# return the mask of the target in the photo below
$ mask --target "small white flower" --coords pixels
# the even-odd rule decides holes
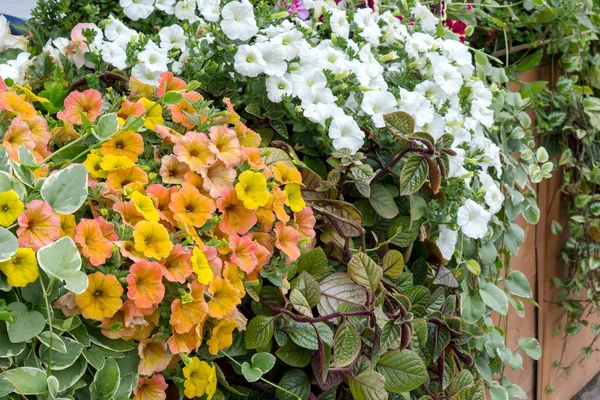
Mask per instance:
[[[186,20],[192,22],[196,21],[199,19],[196,14],[196,0],[180,0],[175,6],[175,15],[178,19],[182,20]]]
[[[257,46],[243,45],[239,47],[234,59],[234,67],[237,72],[245,76],[251,77],[255,77],[264,72],[266,65],[261,53]]]
[[[267,75],[283,76],[286,73],[288,66],[287,62],[282,58],[280,53],[277,52],[275,47],[269,42],[264,42],[260,43],[255,44],[259,49],[266,64],[264,71]]]
[[[4,51],[11,48],[26,50],[28,44],[28,40],[25,36],[17,35],[12,35],[10,27],[8,21],[4,15],[0,15],[0,52]]]
[[[457,241],[458,235],[457,231],[452,230],[443,225],[440,229],[439,235],[436,241],[436,244],[445,260],[450,260],[455,250]]]
[[[311,104],[305,109],[303,113],[306,118],[315,123],[325,126],[325,122],[329,117],[333,116],[344,115],[343,110],[339,107],[332,103],[330,104],[316,103],[318,104]]]
[[[320,69],[314,68],[310,69],[305,67],[293,74],[291,78],[293,83],[294,95],[303,98],[307,94],[313,90],[317,91],[326,88],[327,80],[325,74]]]
[[[162,49],[169,50],[173,49],[177,47],[183,51],[186,49],[184,31],[179,25],[174,25],[162,28],[159,32],[159,36],[161,40],[160,46]]]
[[[456,68],[451,65],[447,63],[437,63],[434,67],[434,80],[442,89],[447,95],[451,95],[455,94],[459,92],[462,86],[463,82],[463,78]]]
[[[146,19],[151,15],[154,10],[154,0],[120,0],[120,4],[123,9],[124,14],[129,18],[134,21],[141,19]]]
[[[492,214],[488,212],[480,205],[470,199],[467,199],[464,205],[459,208],[457,214],[457,222],[464,234],[468,237],[475,239],[480,239],[484,237],[488,229],[488,224],[491,218]]]
[[[271,42],[274,47],[274,51],[280,55],[278,56],[288,61],[294,58],[299,54],[300,50],[301,43],[304,42],[304,39],[301,32],[295,29],[282,33],[274,37]]]
[[[101,52],[103,61],[111,64],[119,69],[123,69],[127,66],[126,63],[126,53],[121,47],[116,44],[112,42],[104,42],[101,47]]]
[[[157,86],[160,74],[165,71],[160,71],[149,69],[146,64],[140,63],[133,67],[132,71],[132,75],[137,79],[143,83],[153,86]]]
[[[400,91],[401,98],[398,110],[406,112],[412,116],[418,126],[422,126],[433,121],[434,115],[434,110],[430,101],[425,98],[422,94],[415,92],[410,92],[401,88]]]
[[[104,32],[107,39],[118,45],[123,48],[134,38],[138,38],[138,34],[136,31],[129,28],[120,21],[116,19],[112,16],[110,16],[110,21],[104,28]]]
[[[285,77],[281,76],[270,76],[266,81],[267,97],[273,102],[278,103],[282,101],[284,95],[290,96],[292,93],[292,85]]]
[[[361,108],[366,114],[371,115],[375,126],[380,128],[385,126],[383,115],[396,111],[396,99],[393,94],[389,92],[370,91],[365,93],[362,101]]]
[[[31,54],[27,52],[21,52],[16,59],[8,61],[4,64],[0,64],[0,76],[4,79],[12,79],[16,83],[23,84],[25,79],[25,73],[27,69],[31,64],[32,61],[29,58]]]
[[[336,150],[340,150],[345,148],[350,150],[354,154],[361,148],[364,142],[364,134],[360,129],[357,123],[352,117],[345,115],[338,115],[333,118],[328,133],[329,137],[333,139],[333,145]]]
[[[222,18],[223,18],[220,24],[222,30],[229,39],[237,39],[245,41],[253,37],[258,31],[253,11],[253,6],[247,1],[242,2],[236,1],[232,1],[224,6],[221,12]]]
[[[490,213],[495,214],[501,209],[504,201],[505,197],[500,190],[495,184],[491,184],[485,192],[485,196],[484,198],[489,208]]]
[[[220,4],[219,0],[197,0],[198,8],[205,20],[212,22],[216,22],[219,20],[221,13]]]
[[[419,20],[421,26],[426,32],[431,33],[435,33],[439,19],[432,14],[430,10],[425,5],[418,4],[411,9],[411,13],[415,19]]]
[[[170,61],[165,51],[157,46],[154,42],[150,41],[146,44],[145,50],[137,54],[137,59],[145,65],[147,69],[154,71],[164,72],[168,70],[167,63]]]
[[[175,10],[174,8],[175,0],[156,0],[155,7],[160,10],[166,13],[166,14],[173,15]]]
[[[342,10],[331,9],[330,25],[332,32],[339,36],[343,38],[348,39],[350,30],[350,24],[347,18],[346,12]]]

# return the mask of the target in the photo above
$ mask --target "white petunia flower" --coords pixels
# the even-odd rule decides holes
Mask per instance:
[[[27,69],[28,69],[32,62],[29,58],[31,54],[27,52],[21,52],[16,59],[7,61],[6,63],[0,65],[0,75],[4,80],[8,79],[12,79],[16,83],[23,84],[25,80],[25,73]]]
[[[216,22],[219,20],[221,13],[220,4],[220,0],[198,0],[197,3],[200,11],[205,20],[212,22]]]
[[[441,88],[447,95],[451,95],[455,94],[459,92],[462,86],[463,82],[463,78],[456,68],[451,65],[447,63],[437,63],[434,67],[434,80]]]
[[[124,14],[129,18],[134,21],[141,19],[146,19],[151,15],[154,10],[154,0],[120,0],[120,4],[123,9]]]
[[[132,71],[132,75],[137,79],[143,83],[153,86],[158,86],[158,81],[160,74],[165,71],[153,70],[148,68],[146,64],[140,63],[133,67]]]
[[[155,7],[160,10],[166,13],[166,14],[173,15],[175,11],[174,7],[175,3],[175,0],[156,0]]]
[[[332,32],[341,37],[345,39],[348,39],[350,31],[350,24],[347,18],[346,12],[342,10],[331,9],[330,25]]]
[[[222,18],[223,18],[220,24],[222,30],[229,39],[237,39],[245,41],[250,39],[259,31],[254,16],[252,4],[247,1],[242,2],[236,1],[232,1],[224,6],[221,12]]]
[[[160,46],[162,49],[169,50],[176,48],[178,48],[184,51],[186,50],[185,37],[183,28],[178,25],[173,25],[171,26],[162,28],[159,32],[159,36],[161,40]]]
[[[316,91],[326,88],[327,80],[325,74],[319,69],[315,68],[311,69],[307,68],[303,68],[300,70],[295,72],[291,77],[293,84],[294,95],[303,98],[305,95],[310,96],[310,92],[314,90]]]
[[[344,111],[339,107],[332,103],[330,104],[316,103],[318,104],[311,104],[305,109],[303,113],[306,118],[313,122],[325,126],[326,119],[333,116],[344,115]]]
[[[115,43],[111,42],[104,42],[101,47],[101,53],[103,61],[111,64],[119,69],[123,69],[127,67],[126,60],[126,54],[124,50],[119,46]]]
[[[333,145],[336,150],[340,150],[345,148],[350,150],[354,154],[361,148],[364,143],[364,134],[356,122],[352,117],[345,115],[340,115],[333,118],[328,133],[329,137],[333,139]]]
[[[411,9],[411,13],[415,19],[419,21],[423,30],[429,33],[433,34],[436,30],[439,19],[432,14],[428,7],[418,4]]]
[[[286,72],[288,68],[287,62],[282,58],[280,53],[278,53],[272,43],[268,42],[256,43],[256,46],[259,49],[266,64],[264,71],[267,75],[283,76]]]
[[[266,63],[263,58],[261,52],[257,46],[243,45],[239,47],[234,59],[234,67],[237,72],[244,76],[251,77],[255,77],[263,73],[266,67]]]
[[[8,21],[5,16],[0,14],[0,52],[4,51],[11,48],[17,49],[26,50],[29,41],[27,37],[19,35],[12,35],[10,27]]]
[[[492,214],[488,212],[480,205],[470,199],[467,199],[464,205],[459,208],[457,214],[457,222],[464,234],[468,237],[475,239],[480,239],[484,237],[488,229],[488,224],[491,218]]]
[[[181,0],[176,3],[174,10],[175,15],[178,19],[193,22],[197,21],[199,19],[196,13],[196,0]]]
[[[501,209],[504,201],[505,197],[498,187],[494,184],[490,184],[485,192],[485,196],[484,198],[489,208],[490,213],[495,214]]]
[[[133,39],[137,39],[138,35],[136,31],[129,28],[124,24],[120,21],[116,19],[111,15],[110,17],[110,21],[104,28],[104,33],[107,39],[118,45],[123,48]]]
[[[137,55],[137,59],[146,66],[146,68],[153,71],[157,71],[164,72],[168,70],[167,63],[170,61],[167,55],[166,51],[157,46],[154,42],[150,41],[146,44],[145,49]]]
[[[270,76],[266,81],[267,97],[273,102],[278,103],[282,101],[284,95],[290,96],[292,93],[292,85],[285,77],[281,76]]]
[[[271,41],[275,52],[278,53],[281,58],[288,61],[296,57],[299,54],[301,43],[305,41],[301,32],[295,29],[282,33],[274,37]]]
[[[434,110],[430,101],[425,98],[422,94],[415,92],[410,92],[401,88],[400,93],[401,97],[399,106],[399,110],[408,113],[414,118],[417,125],[422,126],[433,121],[434,115]]]
[[[371,91],[365,93],[361,105],[361,109],[367,114],[371,116],[376,127],[380,128],[385,126],[383,115],[396,111],[396,99],[392,93],[388,92]]]
[[[450,260],[455,250],[457,241],[458,235],[457,231],[452,230],[443,225],[440,229],[439,235],[436,241],[436,244],[445,260]]]

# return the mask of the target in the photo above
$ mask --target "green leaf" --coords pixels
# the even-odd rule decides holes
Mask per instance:
[[[479,264],[476,260],[469,260],[466,262],[466,266],[469,271],[475,275],[478,276],[481,274],[481,268]]]
[[[461,310],[460,314],[466,323],[472,324],[484,317],[486,310],[486,306],[480,296],[476,293],[470,295],[466,293],[461,293]]]
[[[120,371],[117,363],[114,359],[110,358],[105,361],[104,367],[96,372],[94,379],[90,387],[90,396],[92,400],[112,400],[118,388],[120,377]]]
[[[366,292],[364,288],[354,283],[346,273],[339,272],[331,275],[322,280],[320,285],[321,295],[321,299],[317,307],[321,315],[331,314],[338,311],[340,304],[348,304],[357,307],[364,307],[367,300]]]
[[[307,350],[297,345],[289,339],[285,344],[278,349],[275,354],[282,361],[287,364],[291,366],[299,368],[303,368],[307,366],[311,362],[314,352]]]
[[[391,242],[396,245],[403,248],[409,247],[418,237],[419,233],[420,224],[415,222],[411,222],[411,218],[408,216],[402,216],[397,218],[396,218],[389,228],[388,233],[388,237],[393,237]]]
[[[509,396],[507,390],[499,384],[497,382],[493,382],[489,389],[492,400],[509,400]]]
[[[323,249],[318,247],[301,255],[298,261],[298,273],[305,271],[311,275],[316,279],[322,278],[325,274],[328,266],[327,257]]]
[[[42,198],[51,206],[54,211],[63,214],[71,214],[78,210],[86,200],[88,192],[88,172],[86,167],[81,164],[74,164],[58,172],[51,174],[44,182],[40,190]]]
[[[296,369],[285,372],[279,384],[279,386],[304,400],[308,400],[310,396],[310,382],[308,376],[303,371]],[[297,398],[279,389],[276,389],[276,398],[279,400],[297,400]]]
[[[453,399],[454,400],[486,400],[484,386],[479,382],[474,385],[463,388],[458,391]]]
[[[37,259],[40,267],[49,275],[61,280],[65,280],[65,288],[77,294],[83,293],[87,288],[88,282],[87,275],[80,270],[82,263],[78,249],[72,239],[68,237],[63,237],[54,242],[39,249],[37,253]]]
[[[16,192],[20,199],[23,200],[27,194],[27,190],[24,184],[19,180],[13,176],[13,175],[3,171],[0,171],[0,193],[8,191],[12,189]]]
[[[388,276],[393,279],[398,279],[402,274],[404,270],[404,259],[402,253],[396,250],[389,250],[385,255],[382,260],[384,275]]]
[[[0,146],[0,172],[11,173],[11,168],[9,162],[10,157],[6,148],[6,147],[2,146],[1,148]]]
[[[542,350],[540,345],[536,338],[520,338],[519,341],[519,348],[525,352],[528,356],[535,360],[539,360],[542,354]]]
[[[244,362],[242,365],[242,373],[248,382],[256,382],[262,377],[263,373],[259,368],[252,367],[248,362]]]
[[[504,283],[504,286],[508,291],[517,296],[525,298],[532,298],[533,296],[531,288],[529,282],[523,273],[519,271],[512,271],[506,279]]]
[[[14,302],[8,306],[16,317],[14,323],[8,323],[8,335],[12,343],[16,343],[25,342],[37,336],[43,331],[46,324],[46,320],[40,312],[34,310],[30,311],[24,303]]]
[[[382,217],[388,219],[393,219],[400,213],[392,195],[386,188],[383,184],[377,183],[371,187],[371,196],[369,197],[369,201],[375,211]]]
[[[348,265],[348,274],[351,279],[358,284],[364,287],[372,293],[374,293],[378,286],[383,276],[383,271],[382,267],[378,265],[366,254],[362,252],[357,252],[351,259]]]
[[[62,370],[67,368],[74,364],[82,352],[84,346],[81,344],[67,337],[62,338],[66,348],[66,353],[61,353],[53,351],[51,362],[51,370]],[[46,366],[49,358],[49,348],[44,345],[40,345],[40,357]]]
[[[538,66],[544,54],[544,50],[540,49],[534,53],[524,58],[517,66],[517,72],[523,72],[530,71]]]
[[[508,300],[506,295],[504,291],[494,284],[484,280],[480,281],[479,293],[484,303],[488,306],[502,315],[506,315],[508,311]]]
[[[274,326],[273,321],[273,317],[260,315],[255,317],[248,323],[245,335],[245,343],[247,349],[257,349],[266,346],[270,341],[273,335]]]
[[[15,388],[14,392],[23,394],[24,395],[34,395],[46,393],[47,389],[46,372],[38,368],[26,367],[14,368],[16,369],[6,370],[1,376],[5,376],[11,384]]]
[[[383,354],[379,360],[376,368],[385,378],[385,387],[388,391],[398,393],[414,390],[426,381],[428,376],[426,367],[423,361],[419,355],[411,350],[406,349],[404,350],[393,350]]]
[[[140,130],[144,125],[145,123],[145,119],[141,117],[131,116],[129,116],[126,121],[122,128],[123,131],[129,131],[136,132]]]
[[[181,93],[173,91],[168,91],[170,92],[165,93],[162,99],[164,104],[169,105],[174,105],[178,103],[183,99],[183,95]]]
[[[276,359],[272,354],[264,352],[260,352],[253,355],[251,360],[252,362],[252,366],[261,370],[263,374],[265,374],[270,371],[273,367],[275,363]]]
[[[334,352],[334,363],[337,368],[346,367],[352,363],[360,353],[361,349],[361,340],[359,335],[350,322],[343,322],[336,331],[333,348]]]
[[[118,122],[118,118],[117,114],[113,112],[102,115],[98,120],[96,128],[92,130],[93,135],[99,140],[102,141],[110,139],[119,129]]]
[[[377,372],[372,370],[367,370],[355,377],[349,379],[349,386],[351,394],[355,400],[388,400],[388,394],[385,388],[385,380],[384,376]]]
[[[415,128],[415,121],[408,113],[400,111],[390,113],[384,115],[384,120],[388,129],[397,136],[407,136],[413,133]]]
[[[307,300],[301,292],[297,289],[292,289],[289,296],[289,299],[294,309],[298,311],[301,314],[307,316],[312,317],[313,315],[311,308]]]
[[[420,189],[427,179],[428,169],[428,163],[424,156],[420,155],[411,155],[406,161],[403,166],[400,175],[400,194],[404,196],[409,195],[416,192]]]
[[[0,226],[0,262],[8,261],[15,255],[18,249],[18,241],[14,234],[5,228]]]
[[[64,342],[61,337],[53,333],[52,334],[48,331],[44,331],[38,335],[38,338],[45,346],[50,347],[50,338],[52,338],[52,348],[56,351],[60,353],[66,353],[67,349]]]
[[[322,322],[318,322],[313,324],[297,322],[290,319],[283,328],[293,342],[299,346],[311,350],[319,350],[319,337],[322,342],[328,345],[333,345],[333,341],[334,333],[328,325]],[[317,328],[318,336],[315,330],[315,326]]]
[[[307,272],[303,270],[298,277],[293,280],[290,284],[292,289],[296,289],[301,292],[307,301],[310,308],[311,308],[318,304],[321,298],[321,296],[319,284],[314,277]]]
[[[0,321],[0,358],[14,357],[20,354],[24,351],[25,347],[25,342],[17,343],[11,342],[8,335],[6,323]]]

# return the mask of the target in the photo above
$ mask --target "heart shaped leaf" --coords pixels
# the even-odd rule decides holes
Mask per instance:
[[[73,165],[49,176],[44,182],[41,189],[42,198],[51,206],[54,211],[63,214],[70,214],[78,210],[87,198],[88,190],[88,172],[86,167],[81,164],[73,164]]]
[[[63,237],[56,241],[39,249],[37,256],[38,262],[41,268],[49,275],[61,280],[65,280],[65,287],[69,290],[77,294],[83,293],[87,289],[88,281],[86,274],[80,271],[82,263],[80,255],[75,244],[71,238],[67,237]]]

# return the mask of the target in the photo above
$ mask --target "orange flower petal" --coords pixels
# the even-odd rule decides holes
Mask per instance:
[[[165,288],[162,282],[163,268],[158,262],[148,262],[143,260],[133,264],[130,268],[130,273],[127,277],[128,287],[127,297],[134,301],[135,305],[142,308],[148,308],[158,303],[164,298]]]

